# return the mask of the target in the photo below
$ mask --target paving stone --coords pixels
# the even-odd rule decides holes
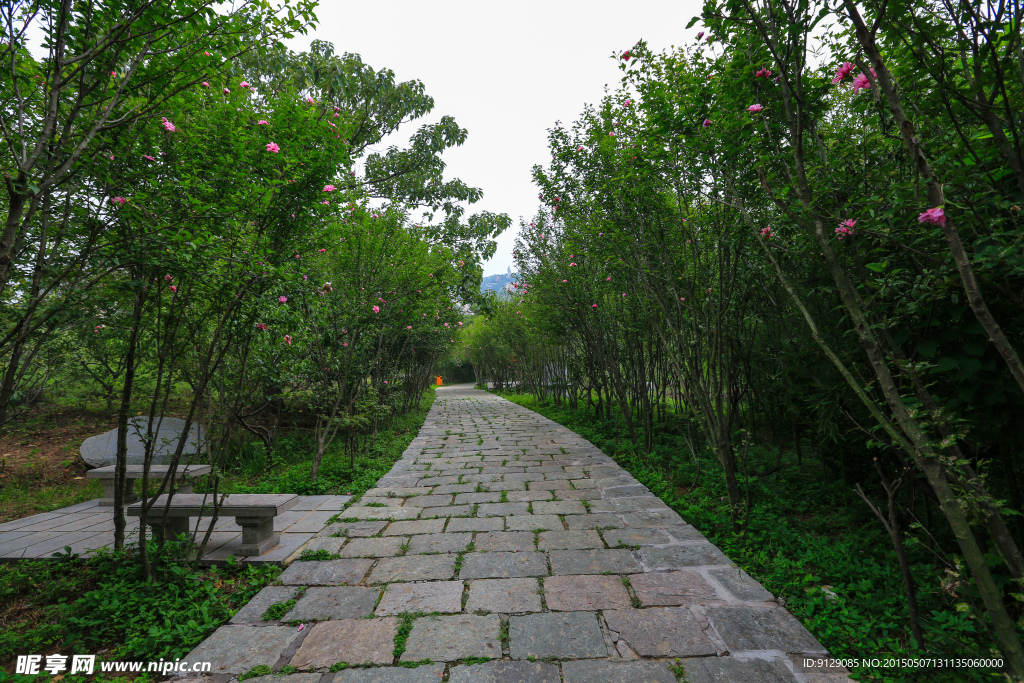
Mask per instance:
[[[373,612],[376,601],[380,594],[380,589],[357,587],[309,587],[304,596],[298,600],[294,608],[283,617],[282,621],[306,621],[336,619],[354,619],[368,616]]]
[[[317,551],[324,550],[333,555],[339,555],[342,546],[347,540],[341,537],[329,537],[314,537],[304,546],[303,551]]]
[[[547,501],[552,499],[553,495],[552,491],[538,490],[530,491],[511,491],[507,492],[507,500],[510,502],[520,502]]]
[[[627,546],[637,545],[641,546],[664,545],[672,543],[674,539],[665,530],[653,528],[627,528],[625,529],[614,529],[603,531],[602,535],[610,547]]]
[[[324,674],[317,672],[310,673],[296,673],[284,675],[276,674],[267,675],[246,679],[250,683],[318,683]],[[209,679],[198,678],[194,679],[183,680],[177,679],[175,683],[208,683]]]
[[[566,661],[562,666],[564,683],[621,683],[625,681],[632,683],[676,683],[676,676],[669,670],[670,662],[638,661],[626,662],[592,661]]]
[[[469,582],[469,596],[465,608],[466,613],[472,613],[481,610],[496,613],[538,612],[542,609],[538,581],[533,578],[511,578],[509,579],[477,579]]]
[[[608,513],[595,514],[591,513],[584,515],[572,515],[566,517],[566,522],[570,530],[595,529],[599,528],[603,529],[611,527],[616,528],[624,527],[624,525],[617,515]]]
[[[479,551],[486,551],[490,552],[501,551],[536,551],[534,533],[522,531],[523,532],[491,532],[477,534],[474,540],[474,550]]]
[[[413,537],[407,554],[445,553],[462,552],[473,540],[472,533],[440,533],[418,535]]]
[[[633,497],[638,496],[648,496],[652,494],[645,486],[638,484],[633,485],[615,486],[601,489],[603,498]]]
[[[735,606],[709,607],[708,618],[729,649],[733,651],[762,650],[780,650],[786,652],[801,652],[810,653],[823,652],[824,648],[813,637],[796,619],[782,608],[764,608]]]
[[[697,572],[681,571],[672,571],[668,572],[654,572],[630,575],[631,585],[638,598],[644,606],[674,606],[704,602],[720,599],[714,589]]]
[[[318,535],[323,536],[333,536],[342,532],[346,532],[343,535],[350,537],[371,537],[381,532],[388,523],[387,521],[364,521],[352,523],[336,523],[330,525]]]
[[[599,549],[595,550],[567,550],[550,552],[550,557],[553,574],[559,575],[582,574],[600,574],[606,572],[621,574],[630,574],[642,571],[641,566],[633,556],[631,551],[624,549]]]
[[[728,568],[712,569],[708,572],[712,578],[722,585],[734,596],[739,600],[755,602],[772,601],[775,597],[744,571],[738,567]]]
[[[544,501],[536,502],[532,504],[534,514],[541,515],[581,515],[587,513],[587,510],[580,501],[560,500],[562,501]]]
[[[343,519],[354,518],[361,520],[387,519],[392,520],[399,520],[416,519],[420,514],[422,508],[410,507],[411,508],[399,507],[375,507],[353,506],[342,512]]]
[[[500,492],[475,492],[471,493],[463,493],[455,496],[455,504],[467,504],[490,503],[495,503],[499,501],[501,497]]]
[[[471,532],[475,531],[479,532],[500,531],[505,528],[505,519],[498,517],[492,518],[454,518],[450,519],[446,528],[446,533],[459,532]]]
[[[591,489],[598,490],[598,484],[597,480],[590,478],[581,479],[577,478],[569,480],[575,490]]]
[[[652,547],[642,548],[638,551],[641,561],[649,571],[668,570],[707,565],[731,565],[729,560],[716,546],[709,544],[694,544],[663,547]]]
[[[699,532],[693,527],[689,525],[677,525],[665,527],[662,531],[669,534],[677,541],[697,541],[708,542],[706,537]]]
[[[572,488],[568,480],[546,480],[544,481],[531,481],[529,484],[529,490],[568,490]]]
[[[248,671],[257,665],[274,666],[284,650],[300,635],[295,628],[288,626],[269,626],[227,625],[219,628],[209,637],[197,646],[187,657],[185,661],[204,661],[211,662],[211,674],[240,674]]]
[[[379,560],[370,575],[367,583],[388,583],[395,581],[445,580],[453,578],[456,555],[418,555],[386,558]]]
[[[575,500],[579,501],[584,500],[594,500],[602,498],[599,490],[593,489],[574,490],[561,490],[555,491],[559,500]]]
[[[607,657],[608,653],[604,638],[598,625],[595,612],[570,612],[558,613],[550,612],[510,617],[509,622],[510,654],[512,659],[522,660],[532,656],[537,659],[552,657],[559,659],[578,659]]]
[[[630,607],[630,598],[621,578],[617,576],[587,575],[564,575],[549,577],[544,580],[545,600],[549,609],[556,611],[604,610],[623,609]]]
[[[289,585],[332,585],[353,584],[359,583],[373,564],[373,559],[341,559],[337,560],[304,562],[294,562],[280,575],[279,580],[283,583]]]
[[[468,505],[454,506],[424,508],[421,515],[421,519],[438,518],[442,519],[452,517],[466,517],[472,515],[473,507]]]
[[[544,530],[560,530],[564,529],[561,519],[554,515],[519,515],[506,517],[506,526],[509,530],[532,531],[539,529]]]
[[[272,605],[279,602],[286,602],[294,595],[297,590],[295,586],[266,586],[238,611],[231,617],[230,624],[251,623],[261,623],[263,613]]]
[[[398,555],[402,552],[402,545],[409,541],[408,537],[399,537],[392,536],[376,538],[351,538],[341,550],[341,557],[345,558],[368,557],[392,557]]]
[[[400,614],[404,612],[428,612],[456,613],[462,611],[463,582],[459,581],[440,581],[438,582],[412,583],[397,583],[389,585],[376,610],[376,616]]]
[[[425,520],[405,521],[392,522],[384,532],[384,536],[440,533],[444,529],[445,520],[441,519],[423,519]]]
[[[680,657],[717,654],[717,647],[703,632],[700,624],[686,607],[653,607],[646,609],[626,609],[604,611],[604,619],[610,630],[617,633],[637,654],[647,657]]]
[[[682,518],[674,511],[667,509],[665,510],[656,510],[626,513],[620,515],[622,521],[618,526],[629,527],[663,527],[673,525],[681,525],[685,524]]]
[[[420,507],[424,508],[429,507],[447,506],[452,504],[452,494],[433,494],[431,495],[419,496],[407,499],[404,504],[404,507]]]
[[[482,483],[483,487],[488,491],[519,491],[526,490],[526,482],[518,481],[509,481],[488,482]]]
[[[741,661],[733,657],[707,657],[709,658],[686,659],[680,661],[686,673],[686,680],[692,683],[795,683],[797,680],[781,660],[746,659]]]
[[[369,497],[365,496],[360,499],[358,505],[364,507],[401,507],[405,499],[394,497]]]
[[[560,530],[542,532],[539,536],[539,549],[546,550],[591,549],[604,548],[604,544],[597,532],[593,530],[567,531]]]
[[[478,553],[474,552],[464,555],[459,579],[492,578],[503,578],[541,576],[546,576],[548,572],[546,559],[544,553],[536,552],[496,552]]]
[[[380,486],[369,489],[364,493],[364,497],[390,497],[405,498],[414,497],[420,495],[428,495],[432,493],[433,489],[429,487],[411,487],[389,486]]]
[[[394,639],[399,623],[398,618],[386,617],[371,619],[342,619],[323,622],[314,625],[291,660],[290,665],[302,669],[324,669],[342,661],[352,664],[389,664],[393,661]]]
[[[465,484],[457,484],[454,483],[450,484],[438,486],[434,489],[436,493],[466,493],[475,491],[476,485],[471,483]]]
[[[500,659],[502,655],[502,646],[498,639],[500,628],[500,620],[497,614],[482,616],[467,614],[419,618],[414,623],[406,644],[406,649],[401,657],[401,661],[417,661],[428,659],[435,661],[450,661],[471,657],[487,657]]]
[[[477,516],[482,517],[525,515],[530,514],[529,509],[529,503],[487,503],[480,504],[477,510]]]
[[[657,498],[652,496],[646,496],[642,497],[616,498],[610,498],[592,501],[590,508],[595,513],[605,512],[622,513],[651,510],[668,510],[668,506],[664,502]]]
[[[484,664],[466,665],[453,667],[450,672],[449,683],[560,683],[561,679],[558,668],[555,664],[544,662],[512,661],[493,661]]]
[[[415,668],[394,667],[347,669],[337,674],[332,683],[437,683],[442,680],[445,664],[438,664],[419,666]]]

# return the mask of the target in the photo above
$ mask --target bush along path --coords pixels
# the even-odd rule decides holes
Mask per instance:
[[[211,661],[213,674],[243,679],[273,672],[314,683],[310,673],[334,674],[333,683],[441,681],[528,681],[540,683],[614,681],[845,681],[846,672],[804,668],[804,661],[828,656],[821,644],[762,587],[630,475],[583,438],[532,411],[467,385],[440,389],[423,428],[391,471],[321,534],[282,575],[187,656],[188,661]]]

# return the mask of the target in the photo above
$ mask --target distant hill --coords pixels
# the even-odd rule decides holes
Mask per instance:
[[[492,290],[497,292],[504,291],[506,286],[515,281],[516,276],[509,271],[505,274],[496,274],[482,277],[481,290],[483,291]]]

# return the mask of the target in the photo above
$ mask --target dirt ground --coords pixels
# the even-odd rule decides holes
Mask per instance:
[[[97,483],[85,479],[86,467],[79,454],[79,446],[84,439],[114,428],[115,415],[41,405],[8,425],[0,434],[0,523],[57,507],[93,497],[90,492],[100,490]]]

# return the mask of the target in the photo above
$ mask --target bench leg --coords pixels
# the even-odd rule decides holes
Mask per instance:
[[[274,517],[259,517],[237,516],[234,521],[242,528],[242,540],[236,552],[241,556],[258,556],[278,545],[280,536],[273,530]]]
[[[185,534],[191,540],[190,534],[191,530],[188,517],[172,517],[166,520],[155,519],[157,520],[147,519],[147,522],[150,526],[155,539],[165,538],[168,540],[174,540]],[[164,536],[165,530],[168,535]]]
[[[115,488],[115,479],[100,479],[104,489],[104,496],[99,502],[99,506],[114,506]],[[126,493],[124,503],[126,505],[137,501],[139,497],[135,494],[134,487],[134,479],[126,479]]]

